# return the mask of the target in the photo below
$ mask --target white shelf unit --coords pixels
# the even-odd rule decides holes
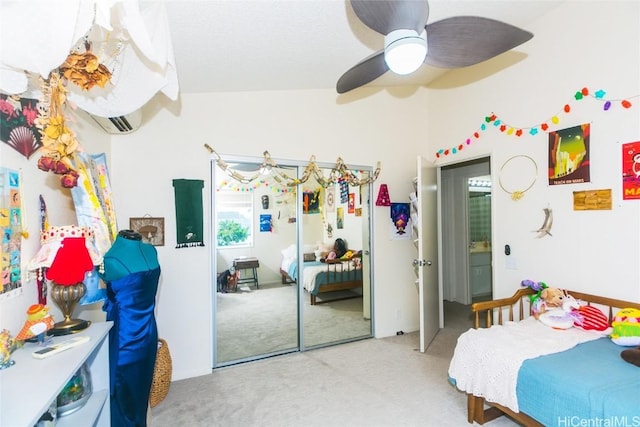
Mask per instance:
[[[113,322],[96,322],[77,334],[90,336],[90,341],[44,359],[35,359],[31,353],[41,347],[34,343],[25,343],[24,347],[15,351],[11,356],[15,363],[12,367],[0,371],[0,426],[32,427],[36,424],[41,415],[45,413],[64,387],[86,360],[91,374],[93,393],[85,405],[80,409],[70,414],[58,418],[56,426],[110,426],[109,379],[109,345],[108,334]],[[69,339],[68,335],[53,338],[53,343]]]

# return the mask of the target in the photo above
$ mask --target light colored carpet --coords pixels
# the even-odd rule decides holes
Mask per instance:
[[[217,304],[218,364],[264,354],[298,348],[297,286],[261,285],[258,289],[246,287],[239,288],[237,293],[217,293]],[[337,301],[311,306],[308,295],[305,291],[302,308],[304,336],[304,345],[308,347],[371,335],[371,321],[363,318],[362,297]],[[349,291],[332,292],[330,298],[345,296]]]
[[[166,399],[151,410],[151,423],[152,427],[175,426],[279,426],[328,426],[466,426],[466,396],[451,386],[447,380],[447,371],[457,337],[471,325],[470,308],[447,302],[445,313],[445,328],[440,331],[426,353],[419,353],[419,335],[414,333],[380,339],[369,339],[217,369],[210,375],[173,382]],[[493,427],[518,425],[507,418],[503,417],[490,423]]]

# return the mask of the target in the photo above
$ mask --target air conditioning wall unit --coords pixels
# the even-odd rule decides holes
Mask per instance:
[[[138,129],[142,122],[142,114],[141,110],[137,110],[132,113],[126,115],[114,117],[102,117],[91,115],[91,116],[107,133],[114,134],[125,134],[130,133]]]

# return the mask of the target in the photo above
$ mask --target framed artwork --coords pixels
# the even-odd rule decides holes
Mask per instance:
[[[149,243],[155,246],[164,246],[165,226],[164,228],[165,220],[163,217],[152,217],[146,216],[144,217],[133,217],[129,219],[129,225],[130,229],[141,234],[144,242]]]

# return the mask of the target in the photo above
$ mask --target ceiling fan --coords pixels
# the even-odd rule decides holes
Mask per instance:
[[[501,54],[527,41],[533,37],[532,33],[503,22],[487,18],[474,16],[456,16],[427,24],[429,13],[428,0],[349,0],[357,17],[366,25],[375,31],[385,35],[384,48],[367,57],[343,74],[337,82],[337,93],[344,93],[366,84],[390,70],[398,74],[410,74],[419,68],[423,63],[440,68],[460,68],[476,64]]]

